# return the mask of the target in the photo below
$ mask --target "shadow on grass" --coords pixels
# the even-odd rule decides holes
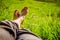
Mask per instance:
[[[60,6],[60,0],[36,0],[34,1],[39,1],[51,3],[55,3],[59,8]]]

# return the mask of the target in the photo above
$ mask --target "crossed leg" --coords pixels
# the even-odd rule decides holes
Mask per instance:
[[[17,23],[19,27],[21,27],[19,26],[23,23],[25,15],[27,14],[27,9],[29,8],[25,7],[24,7],[21,12],[21,14],[17,9],[14,14],[14,18],[13,22]]]
[[[27,14],[27,9],[29,8],[25,7],[24,7],[21,12],[21,15],[17,9],[14,14],[14,18],[13,22],[17,23],[20,29],[21,27],[20,26],[23,21],[26,14]],[[27,34],[30,32],[28,32],[25,34],[20,35],[21,31],[16,32],[18,33],[17,36],[18,38],[15,40],[41,40],[43,39],[36,37],[35,35],[31,35],[34,33],[30,34]],[[24,29],[23,31],[25,31]],[[19,32],[20,32],[20,33],[19,34]],[[19,36],[18,37],[18,35],[19,35]]]

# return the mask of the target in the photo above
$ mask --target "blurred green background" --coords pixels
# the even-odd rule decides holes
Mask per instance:
[[[44,40],[60,40],[60,0],[0,0],[0,21],[7,19],[9,20],[13,20],[13,15],[15,10],[17,9],[21,11],[23,7],[27,6],[28,8],[28,13],[25,18],[24,22],[21,26],[32,31],[34,33],[40,37]]]

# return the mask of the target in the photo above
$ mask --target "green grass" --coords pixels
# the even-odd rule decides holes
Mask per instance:
[[[1,0],[0,3],[0,20],[6,20],[4,19],[13,20],[13,16],[14,12],[16,9],[20,10],[24,7],[26,6],[30,9],[28,9],[28,13],[25,18],[24,22],[22,26],[23,27],[30,30],[34,33],[40,37],[44,40],[59,40],[60,38],[60,15],[58,15],[60,12],[60,6],[56,6],[58,5],[56,3],[44,2],[31,0],[30,1],[28,0],[23,0],[25,1],[21,0],[22,1],[18,0],[14,0],[8,1],[10,0],[6,1],[8,0]]]

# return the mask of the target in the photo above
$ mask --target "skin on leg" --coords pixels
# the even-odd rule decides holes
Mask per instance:
[[[14,18],[13,22],[17,23],[19,27],[20,27],[20,26],[24,20],[25,15],[27,14],[27,9],[29,8],[25,7],[24,7],[21,12],[21,14],[17,9],[14,14]]]

